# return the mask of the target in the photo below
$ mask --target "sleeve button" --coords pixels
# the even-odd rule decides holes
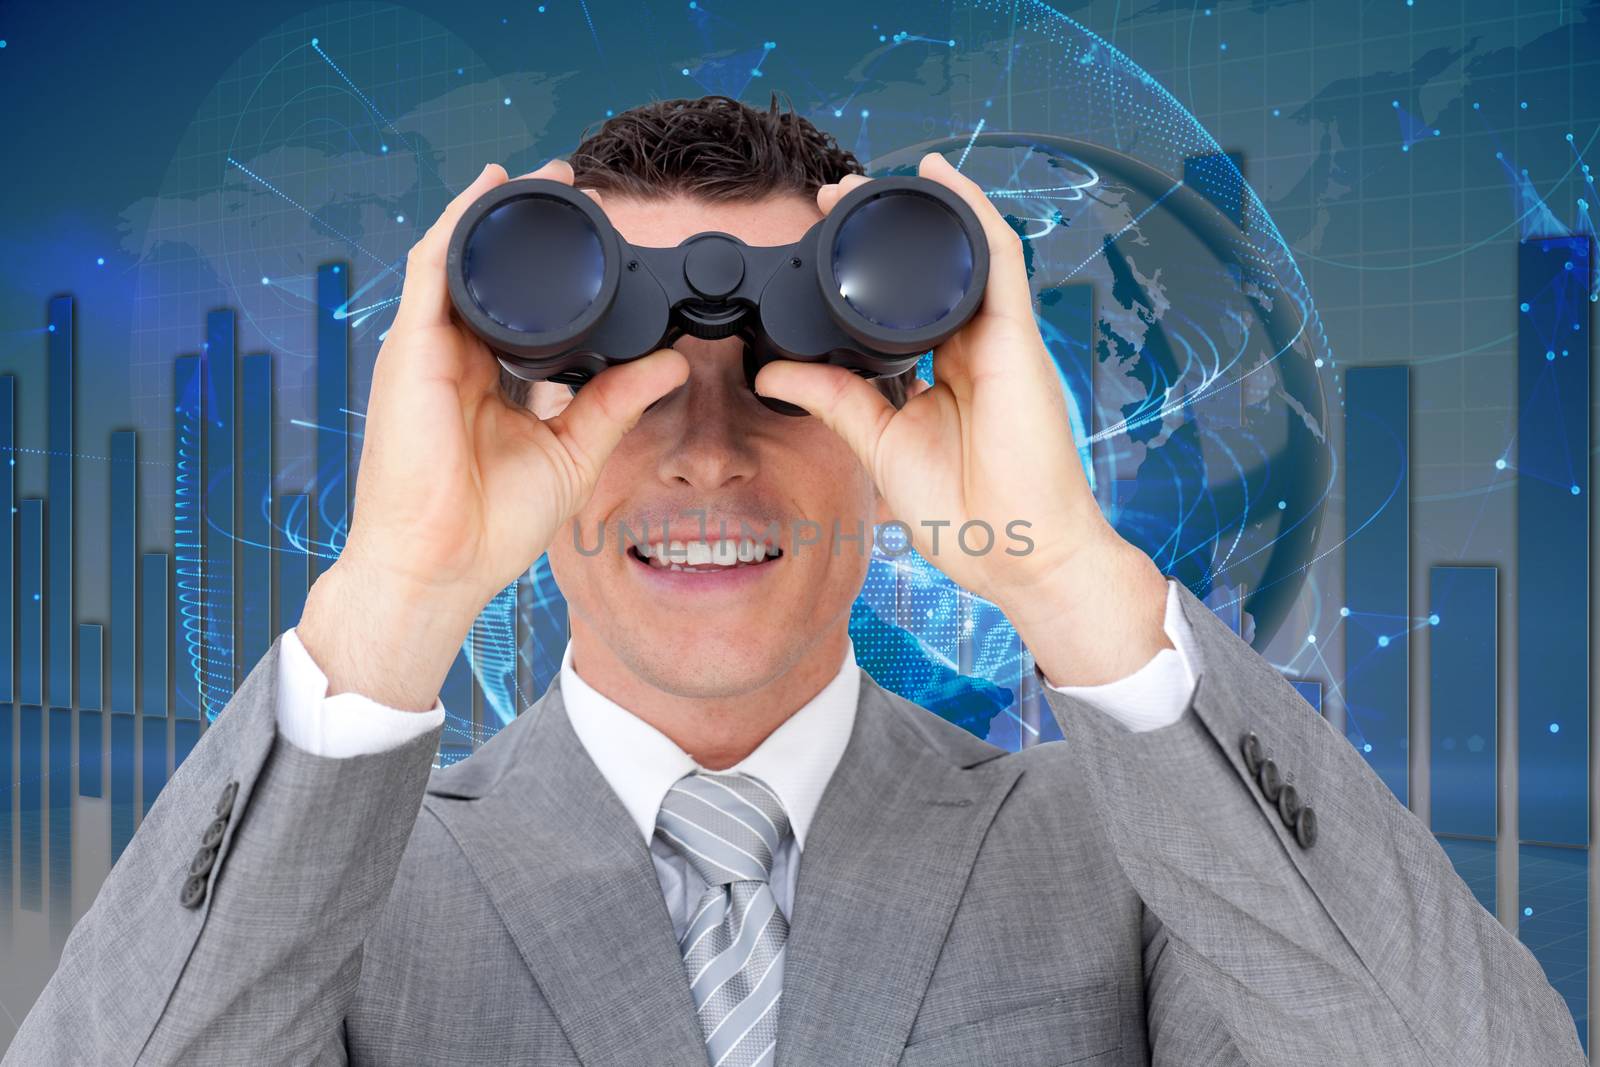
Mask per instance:
[[[1252,731],[1246,733],[1242,740],[1242,750],[1247,770],[1252,775],[1257,775],[1262,759],[1262,748],[1258,736]]]
[[[226,830],[228,823],[227,819],[223,817],[218,817],[207,826],[201,838],[201,844],[203,848],[214,848],[219,845]]]
[[[1316,819],[1312,806],[1308,804],[1301,808],[1297,816],[1294,828],[1296,839],[1303,848],[1309,848],[1314,844],[1316,837]]]
[[[206,891],[206,879],[202,876],[192,875],[185,879],[180,895],[180,903],[183,907],[192,909],[198,907],[204,898]]]
[[[209,873],[214,865],[217,852],[216,848],[202,847],[194,856],[189,867],[189,875],[204,877]]]
[[[1268,800],[1274,802],[1278,801],[1283,784],[1277,765],[1274,760],[1268,758],[1261,763],[1258,775],[1259,783],[1262,791]]]
[[[1279,815],[1285,826],[1291,829],[1295,827],[1301,806],[1296,787],[1291,784],[1284,784],[1280,790],[1277,802]]]
[[[239,784],[236,780],[228,782],[221,794],[215,809],[215,814],[219,817],[225,818],[230,815],[237,795]]]

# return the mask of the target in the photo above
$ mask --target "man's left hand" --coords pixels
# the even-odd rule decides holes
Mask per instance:
[[[922,382],[899,410],[872,384],[842,367],[787,361],[770,362],[756,377],[756,391],[803,406],[846,440],[872,477],[888,513],[909,527],[912,546],[954,582],[1000,607],[1017,629],[1047,677],[1056,684],[1099,684],[1129,675],[1168,643],[1162,630],[1166,582],[1147,555],[1121,538],[1103,517],[1081,464],[1057,374],[1035,320],[1020,238],[978,186],[935,152],[920,161],[919,174],[958,193],[978,216],[990,250],[990,270],[983,303],[967,325],[933,352],[934,385]],[[871,179],[853,175],[819,189],[816,201],[826,215],[846,192]]]

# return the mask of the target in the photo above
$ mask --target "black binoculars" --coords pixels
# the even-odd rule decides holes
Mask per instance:
[[[468,207],[451,236],[446,267],[451,300],[463,323],[482,340],[509,372],[523,379],[560,381],[576,389],[611,364],[638,359],[687,335],[712,340],[738,335],[743,339],[746,382],[774,358],[836,364],[867,378],[897,375],[915,365],[920,355],[954,335],[980,306],[988,273],[988,246],[977,215],[958,195],[928,178],[898,176],[865,182],[848,193],[799,240],[788,246],[751,246],[724,232],[695,233],[674,247],[634,246],[623,240],[591,197],[565,184],[545,179],[516,179],[495,187]],[[784,414],[805,415],[804,409],[767,396],[759,399]]]

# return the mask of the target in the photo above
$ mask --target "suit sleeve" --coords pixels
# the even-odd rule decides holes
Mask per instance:
[[[438,727],[384,752],[340,758],[311,755],[280,736],[275,721],[281,637],[255,667],[167,784],[64,947],[59,967],[24,1021],[4,1064],[344,1062],[343,1020],[357,989],[363,940],[388,895],[418,813],[440,731]]]
[[[1118,861],[1145,904],[1146,1017],[1155,1063],[1477,1065],[1586,1063],[1571,1014],[1528,949],[1477,902],[1425,824],[1399,802],[1360,755],[1272,667],[1182,585],[1178,593],[1190,631],[1195,685],[1183,715],[1161,728],[1137,732],[1092,704],[1047,686],[1041,688],[1064,733],[1072,766],[1084,779]]]

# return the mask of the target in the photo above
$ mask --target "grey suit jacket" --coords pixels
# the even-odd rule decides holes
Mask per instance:
[[[796,887],[776,1050],[781,1067],[846,1064],[914,1067],[1169,1064],[1555,1065],[1584,1063],[1571,1015],[1530,953],[1475,901],[1426,827],[1394,798],[1357,753],[1273,669],[1185,589],[1181,604],[1196,637],[1198,685],[1181,721],[1136,734],[1092,706],[1048,692],[1066,741],[1007,754],[863,678],[853,735],[815,814]],[[275,735],[275,644],[169,783],[66,945],[58,970],[22,1026],[5,1065],[206,1063],[559,1064],[707,1067],[685,975],[646,845],[572,731],[557,685],[470,759],[430,774],[436,731],[387,753],[341,760],[312,757]],[[1251,732],[1317,815],[1315,839],[1303,845],[1248,767],[1242,742]]]

